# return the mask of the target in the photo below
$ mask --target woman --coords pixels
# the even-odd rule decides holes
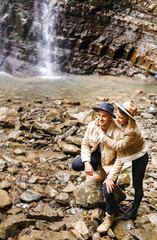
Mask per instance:
[[[123,220],[132,219],[136,219],[138,209],[143,196],[143,181],[146,167],[148,163],[148,155],[145,149],[145,143],[134,117],[137,111],[137,107],[131,102],[129,101],[119,105],[117,102],[116,105],[118,107],[116,115],[117,115],[116,122],[121,128],[120,139],[117,141],[109,138],[108,136],[101,132],[100,137],[101,141],[105,142],[111,149],[115,149],[117,151],[118,157],[120,157],[122,163],[130,161],[132,162],[132,170],[133,186],[135,191],[135,195],[133,203],[131,209],[122,215]],[[115,184],[111,184],[113,189]],[[105,185],[105,180],[104,183]]]

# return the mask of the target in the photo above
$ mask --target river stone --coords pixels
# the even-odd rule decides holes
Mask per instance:
[[[11,183],[7,180],[3,180],[5,181],[0,182],[0,189],[7,189],[11,187]]]
[[[40,177],[38,176],[32,175],[28,181],[29,184],[32,184],[36,182]]]
[[[68,205],[70,201],[69,199],[69,195],[66,193],[60,193],[60,194],[56,196],[55,201],[59,203],[64,205]]]
[[[4,107],[0,108],[0,122],[3,122],[8,124],[12,126],[16,126],[14,125],[16,124],[18,120],[17,116],[18,114],[16,110],[12,108],[11,108]]]
[[[153,225],[149,223],[144,225],[143,224],[142,228],[138,229],[133,229],[128,232],[136,239],[143,240],[156,240],[157,238],[157,226],[156,228],[152,226]]]
[[[65,222],[64,224],[61,220],[60,222],[55,222],[49,225],[49,228],[53,231],[58,232],[62,230],[65,230],[66,229]]]
[[[37,129],[42,130],[46,132],[48,132],[52,134],[61,134],[62,133],[61,129],[57,128],[58,127],[54,124],[51,124],[39,122],[35,121],[37,122],[34,122],[34,127]]]
[[[87,111],[76,113],[72,113],[68,112],[70,116],[71,117],[75,118],[81,123],[86,124],[90,124],[88,123],[95,119],[95,117],[96,113],[92,110],[87,110]]]
[[[39,193],[35,191],[28,189],[26,191],[21,194],[20,199],[25,202],[30,203],[34,201],[37,201],[41,199],[42,197],[43,196]]]
[[[39,205],[32,210],[32,209],[30,210],[27,216],[29,218],[43,220],[53,222],[53,221],[57,221],[59,218],[58,212],[56,211],[47,204],[49,203],[44,204],[46,203],[40,203]]]
[[[77,240],[84,240],[84,238],[77,230],[73,229],[71,229],[71,232]]]
[[[6,169],[7,165],[8,164],[4,161],[0,159],[0,172],[2,172]]]
[[[101,222],[103,221],[104,215],[104,210],[99,208],[95,208],[94,210],[90,210],[89,213],[90,214],[91,212],[91,220],[97,220]]]
[[[93,177],[90,177],[88,181],[87,181],[83,184],[81,186],[77,191],[75,194],[76,202],[76,204],[78,204],[84,207],[90,208],[91,207],[99,207],[100,205],[104,205],[105,201],[105,198],[103,193],[102,184],[95,181]],[[125,193],[119,188],[121,187],[116,186],[116,187],[114,190],[114,194],[116,202],[120,202],[124,200],[126,197]]]
[[[84,221],[82,220],[77,221],[79,222],[74,223],[74,226],[73,226],[76,231],[78,231],[82,236],[83,234],[84,239],[90,239],[88,238],[92,236],[91,235]]]
[[[21,135],[22,131],[20,130],[16,131],[12,131],[9,135],[8,138],[9,141],[14,141]]]
[[[64,153],[79,154],[80,154],[80,148],[72,144],[68,144],[64,142],[61,141],[60,143],[60,147],[61,147]]]
[[[0,209],[1,209],[10,205],[12,201],[11,200],[11,199],[8,194],[5,190],[0,190]]]
[[[54,197],[58,194],[58,192],[50,186],[48,185],[47,185],[44,190],[45,192],[48,196],[53,198]]]
[[[18,240],[29,240],[31,239],[38,240],[36,239],[41,240],[58,240],[56,239],[61,240],[77,240],[70,232],[66,231],[57,232],[49,231],[44,231],[32,230],[31,233],[28,234],[21,237],[20,236]]]
[[[67,119],[64,123],[64,126],[69,127],[71,127],[77,125],[78,121],[76,120]]]
[[[101,240],[102,239],[100,235],[101,234],[97,232],[93,234],[92,235],[92,240]],[[106,238],[106,240],[107,240],[107,239]]]
[[[66,138],[65,141],[71,144],[74,144],[78,146],[81,146],[82,142],[82,138],[74,136],[70,136]]]
[[[73,228],[74,223],[78,222],[79,220],[83,220],[83,215],[81,214],[77,214],[68,216],[66,214],[66,217],[62,220],[65,224],[67,229],[70,228],[70,229]]]
[[[19,234],[19,231],[20,233],[22,229],[29,227],[29,225],[34,225],[36,221],[34,220],[32,220],[26,219],[24,214],[20,214],[16,215],[10,215],[1,223],[0,224],[0,239],[4,239],[5,240],[12,236],[14,237],[15,236]]]
[[[157,213],[150,213],[152,214],[148,214],[148,218],[150,221],[150,222],[156,226],[157,226]]]
[[[83,206],[81,207],[89,208],[94,207],[98,207],[103,204],[104,204],[104,197],[101,183],[96,183],[95,181],[91,182],[92,181],[88,181],[82,185],[81,186],[77,191],[75,194],[75,198],[76,204]]]
[[[127,235],[129,230],[134,228],[134,225],[132,220],[123,221],[121,220],[118,220],[114,221],[114,223],[112,227],[113,231],[116,236],[116,238],[120,239],[126,236]]]
[[[62,182],[67,183],[68,181],[72,181],[79,176],[79,174],[74,172],[66,171],[62,172],[58,172],[56,175],[56,178]]]
[[[129,185],[131,181],[129,174],[128,174],[122,173],[124,174],[120,174],[117,181],[117,184],[121,186],[122,185]]]
[[[63,189],[63,192],[67,192],[68,193],[72,192],[76,190],[76,188],[73,183],[69,181],[67,186]]]
[[[57,117],[61,116],[60,115],[57,109],[54,108],[52,109],[46,114],[46,118],[53,120]]]
[[[25,156],[26,154],[27,153],[23,150],[19,148],[18,148],[14,150],[14,154],[16,155],[20,155]]]
[[[69,136],[70,136],[76,132],[78,128],[79,127],[73,126],[62,135],[56,137],[56,139],[64,139]]]
[[[51,156],[48,158],[47,159],[48,162],[54,162],[59,160],[62,161],[66,160],[68,158],[65,154],[54,152],[52,152]]]

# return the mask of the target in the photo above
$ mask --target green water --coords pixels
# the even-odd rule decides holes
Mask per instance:
[[[141,80],[137,80],[132,78],[124,77],[100,76],[94,76],[96,75],[88,76],[66,76],[46,78],[17,78],[1,73],[0,76],[0,95],[3,96],[13,97],[13,96],[26,98],[38,98],[42,97],[63,98],[74,100],[80,100],[82,101],[87,100],[92,101],[98,98],[114,98],[118,99],[119,96],[124,96],[124,98],[128,98],[137,91],[141,90],[147,93],[157,93],[157,82],[148,82]]]

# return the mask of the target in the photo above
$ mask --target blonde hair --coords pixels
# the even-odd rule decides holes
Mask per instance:
[[[137,131],[138,126],[137,125],[136,121],[133,119],[127,114],[119,108],[118,109],[122,115],[128,119],[126,127],[125,126],[126,132],[130,132]]]

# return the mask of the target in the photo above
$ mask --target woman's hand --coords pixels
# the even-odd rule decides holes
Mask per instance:
[[[93,176],[94,172],[93,168],[90,163],[91,162],[84,162],[85,168],[85,173],[88,175]]]
[[[108,178],[107,177],[103,183],[104,186],[106,184],[107,191],[108,193],[112,193],[114,188],[115,188],[115,186],[114,181]]]

